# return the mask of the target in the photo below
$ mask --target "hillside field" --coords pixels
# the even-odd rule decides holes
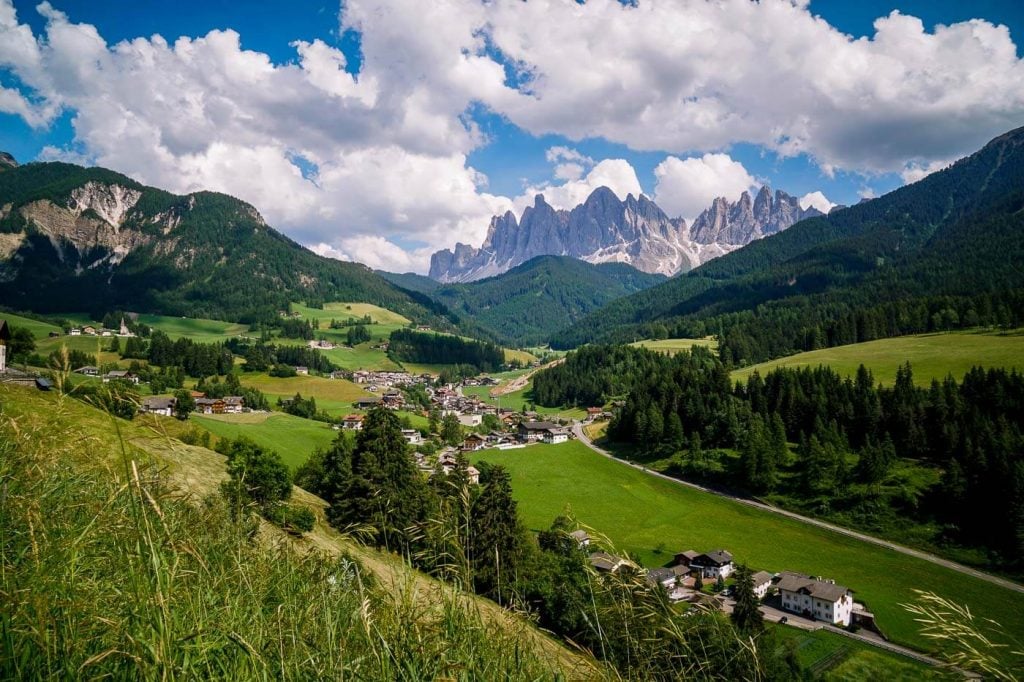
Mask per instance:
[[[0,320],[6,320],[9,326],[29,329],[35,338],[40,339],[47,338],[50,332],[55,332],[62,333],[61,329],[55,325],[33,319],[20,316],[0,311]]]
[[[970,606],[973,613],[999,622],[1018,640],[1024,639],[1024,595],[916,558],[830,532],[661,479],[603,457],[575,440],[559,446],[537,445],[514,451],[483,451],[474,458],[505,466],[512,474],[513,490],[527,526],[536,530],[548,528],[555,517],[569,510],[585,525],[608,537],[618,551],[630,552],[649,568],[669,564],[674,553],[692,548],[700,552],[722,547],[753,568],[773,571],[789,570],[832,578],[854,590],[876,615],[883,631],[894,640],[926,650],[932,648],[918,633],[912,617],[898,605],[913,599],[913,589],[931,591]]]
[[[250,413],[237,415],[203,415],[193,414],[190,419],[217,436],[224,438],[235,438],[242,436],[249,438],[258,444],[276,451],[284,463],[293,469],[301,465],[315,449],[328,447],[338,434],[327,424],[282,413]]]
[[[687,350],[695,346],[707,347],[713,350],[717,350],[717,342],[712,336],[699,339],[667,339],[657,340],[649,339],[639,341],[629,344],[636,347],[641,347],[661,352],[672,355],[680,351]]]
[[[871,370],[877,383],[890,384],[894,381],[897,368],[906,362],[911,362],[915,384],[926,385],[933,379],[941,380],[950,374],[959,381],[973,366],[1014,368],[1024,371],[1024,329],[1008,332],[972,331],[926,334],[891,338],[806,352],[743,368],[732,372],[733,380],[745,380],[756,370],[763,376],[776,367],[814,367],[826,364],[845,376],[854,376],[859,365],[863,364]]]

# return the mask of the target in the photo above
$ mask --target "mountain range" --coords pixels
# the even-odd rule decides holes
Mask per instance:
[[[657,286],[617,300],[554,335],[553,344],[566,349],[590,342],[624,341],[651,336],[717,335],[725,359],[742,364],[798,351],[904,334],[982,324],[1011,325],[1024,323],[1024,127],[995,138],[982,149],[946,168],[876,199],[801,222]]]
[[[540,255],[568,256],[592,263],[623,262],[645,272],[672,276],[748,244],[752,241],[785,229],[797,221],[823,214],[813,207],[802,209],[798,199],[781,191],[772,192],[765,185],[753,199],[744,191],[735,203],[719,197],[688,226],[683,218],[671,218],[655,203],[642,194],[637,198],[630,194],[622,201],[608,187],[599,187],[581,204],[569,211],[553,208],[540,194],[518,219],[511,211],[491,219],[486,238],[479,249],[458,242],[452,250],[445,249],[432,254],[429,277],[441,282],[467,282],[497,275]]]
[[[86,311],[103,313],[116,309],[253,322],[273,316],[292,301],[318,302],[332,300],[370,302],[439,327],[450,327],[443,308],[424,295],[397,287],[363,265],[320,257],[271,228],[252,205],[221,193],[199,192],[182,196],[142,185],[124,175],[98,167],[87,168],[65,163],[34,163],[18,166],[9,154],[1,154],[0,163],[0,300],[5,306],[42,312]]]

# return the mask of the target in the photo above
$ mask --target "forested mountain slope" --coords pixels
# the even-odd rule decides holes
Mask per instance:
[[[330,300],[369,302],[400,312],[408,317],[443,325],[443,311],[425,296],[399,288],[362,265],[321,258],[268,226],[253,206],[221,193],[201,192],[180,196],[142,185],[113,171],[61,163],[33,163],[8,169],[0,175],[0,298],[6,305],[43,312],[80,310],[102,312],[113,309],[245,321],[266,318],[287,307],[289,301],[315,302]]]
[[[994,139],[980,151],[924,179],[872,201],[809,220],[708,263],[686,275],[614,302],[554,336],[554,345],[568,347],[595,340],[620,341],[642,336],[720,334],[723,357],[734,362],[756,361],[796,351],[902,334],[983,323],[1019,324],[1024,313],[1024,146],[1024,129],[1018,129]]]
[[[521,345],[543,343],[556,330],[613,300],[665,281],[665,276],[643,272],[623,263],[592,264],[571,257],[559,256],[539,256],[498,276],[470,283],[445,285],[430,295],[463,319],[471,319],[479,326],[505,342]]]

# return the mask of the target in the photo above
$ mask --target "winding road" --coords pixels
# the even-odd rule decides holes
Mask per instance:
[[[573,431],[578,440],[597,453],[623,465],[638,469],[649,475],[661,478],[673,483],[729,499],[742,504],[785,517],[839,534],[879,546],[941,566],[988,582],[997,586],[1020,593],[1024,593],[1024,586],[1004,578],[989,574],[926,552],[907,547],[869,535],[792,512],[760,502],[736,496],[650,470],[643,466],[620,459],[593,443],[585,434],[581,421],[573,424]]]

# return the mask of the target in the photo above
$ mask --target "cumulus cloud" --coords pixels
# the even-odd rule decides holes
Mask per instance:
[[[670,155],[654,169],[656,184],[654,200],[668,215],[685,217],[689,222],[710,205],[715,198],[724,196],[732,202],[744,191],[755,186],[755,180],[741,163],[722,153],[710,154],[682,159]]]
[[[836,204],[828,199],[821,191],[815,191],[806,194],[799,198],[799,203],[802,209],[806,210],[810,207],[814,207],[823,213],[827,214]]]
[[[513,202],[515,211],[518,215],[528,206],[533,204],[536,195],[542,194],[550,205],[556,208],[570,210],[584,201],[596,189],[603,186],[610,188],[620,199],[624,199],[630,194],[638,197],[642,191],[640,183],[633,166],[625,159],[605,159],[596,163],[577,153],[576,157],[581,163],[569,162],[579,168],[579,173],[567,174],[563,171],[566,164],[557,164],[555,173],[556,177],[565,181],[559,184],[551,183],[528,186]],[[553,157],[549,152],[548,159],[556,161],[566,157],[562,156]],[[584,175],[585,165],[593,164]],[[558,169],[562,169],[561,176]]]
[[[752,143],[784,156],[808,153],[824,171],[897,172],[911,182],[1024,120],[1024,65],[1006,28],[979,19],[928,29],[918,19],[895,12],[876,21],[873,35],[854,40],[814,15],[806,1],[649,2],[533,0],[527,3],[489,3],[478,0],[346,0],[340,28],[361,33],[362,67],[352,75],[344,53],[319,40],[292,42],[296,60],[275,64],[266,54],[242,49],[239,35],[230,29],[170,41],[158,35],[109,44],[93,26],[77,23],[45,1],[37,7],[47,24],[39,37],[19,21],[11,0],[0,0],[0,67],[8,77],[0,88],[0,109],[43,129],[64,112],[72,112],[75,138],[70,149],[46,153],[88,159],[180,193],[204,188],[230,192],[257,205],[270,222],[302,241],[387,267],[424,270],[429,249],[482,240],[490,215],[524,203],[542,191],[552,204],[570,208],[601,184],[621,195],[642,191],[635,172],[624,159],[594,160],[565,145],[548,150],[553,180],[527,187],[520,198],[488,194],[486,178],[466,162],[470,152],[487,142],[470,113],[480,107],[534,134],[559,134],[571,140],[602,138],[636,149],[672,153],[658,168],[656,198],[671,213],[694,216],[715,195],[732,196],[753,183],[745,169],[720,151],[738,142]]]
[[[810,154],[824,168],[898,173],[908,161],[923,162],[960,156],[1024,120],[1024,67],[1007,28],[976,19],[928,30],[919,19],[896,12],[876,20],[872,36],[855,40],[814,15],[808,3],[783,0],[712,2],[701,0],[625,3],[615,0],[590,0],[585,3],[539,0],[523,3],[482,3],[477,0],[451,0],[431,4],[428,12],[418,0],[349,0],[344,17],[346,25],[363,31],[366,60],[401,65],[391,76],[402,81],[423,77],[439,98],[476,98],[533,133],[559,133],[571,138],[602,137],[637,149],[675,152],[716,151],[738,141],[760,144],[783,155]],[[416,17],[416,31],[405,31],[410,17]]]

